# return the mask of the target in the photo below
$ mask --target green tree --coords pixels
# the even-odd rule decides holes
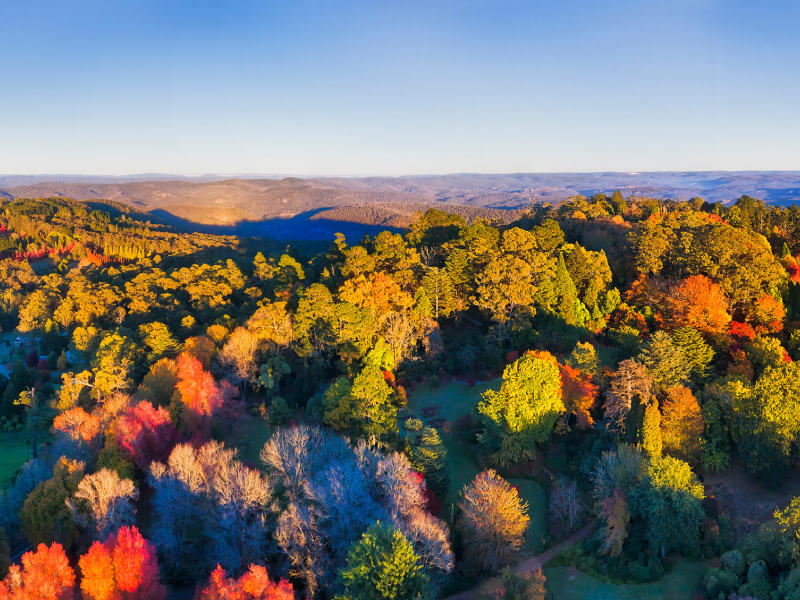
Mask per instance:
[[[643,347],[636,360],[644,365],[648,373],[652,378],[657,390],[664,389],[682,384],[686,381],[690,371],[690,366],[681,349],[675,346],[667,333],[663,331],[657,331]]]
[[[433,309],[433,317],[438,320],[440,316],[445,317],[449,317],[455,309],[456,305],[455,289],[451,279],[446,269],[441,269],[434,267],[430,267],[423,279],[423,287]]]
[[[674,346],[682,351],[690,370],[692,376],[697,379],[702,380],[707,376],[709,367],[714,357],[714,351],[705,341],[702,335],[696,329],[689,327],[682,327],[675,330],[672,335],[672,342]]]
[[[655,397],[651,397],[644,408],[644,412],[641,433],[641,442],[642,450],[651,456],[661,456],[662,450],[662,439],[660,426],[661,422],[661,413],[659,412],[658,403]]]
[[[397,431],[396,414],[396,409],[390,401],[391,389],[386,382],[382,371],[378,368],[371,366],[366,366],[354,380],[350,394],[357,419],[357,428],[367,436],[372,435],[381,436]]]
[[[794,362],[776,367],[768,367],[755,384],[752,395],[743,397],[741,428],[742,439],[739,448],[749,469],[754,472],[761,472],[785,466],[797,445],[800,433],[800,363]]]
[[[444,501],[449,491],[451,480],[449,466],[447,460],[447,451],[436,429],[425,426],[420,436],[420,445],[413,449],[412,466],[425,477],[429,487],[440,500]]]
[[[286,422],[291,416],[291,411],[287,404],[286,400],[282,396],[277,396],[272,401],[270,405],[268,414],[270,423],[274,425],[280,425]]]
[[[637,511],[643,518],[646,524],[648,537],[652,550],[664,556],[666,552],[672,550],[686,554],[696,552],[699,547],[699,535],[705,513],[702,507],[703,487],[697,480],[688,463],[668,456],[663,457],[651,456],[643,478],[642,484],[634,493]]]
[[[56,542],[68,547],[78,536],[78,530],[66,502],[77,490],[83,475],[82,469],[70,466],[62,460],[57,466],[51,479],[39,483],[28,496],[20,512],[20,516],[23,532],[32,544],[48,544]]]
[[[529,352],[504,369],[503,383],[499,392],[487,390],[478,405],[478,411],[485,428],[479,439],[493,452],[489,460],[495,464],[505,466],[512,462],[535,459],[535,442],[541,443],[549,439],[557,418],[565,409],[562,399],[561,378],[556,358],[547,352]]]
[[[97,470],[108,469],[116,472],[120,479],[128,479],[134,482],[138,487],[138,482],[135,473],[135,466],[132,460],[128,459],[121,451],[114,435],[111,434],[106,437],[105,444],[98,457]]]
[[[139,326],[138,333],[140,338],[149,351],[147,355],[147,360],[148,364],[152,364],[165,357],[175,357],[182,349],[183,345],[179,342],[175,338],[167,326],[159,322],[152,322]]]
[[[340,572],[340,580],[345,589],[344,594],[336,598],[351,600],[415,600],[426,595],[428,591],[428,578],[423,572],[422,567],[412,545],[399,530],[378,521],[369,528],[358,541],[354,542],[348,554],[347,565]]]
[[[168,358],[162,358],[153,364],[148,372],[145,376],[139,388],[139,394],[142,398],[147,400],[157,407],[165,407],[169,405],[172,399],[178,380],[178,368],[175,360]]]
[[[583,325],[589,316],[587,310],[579,300],[577,289],[566,267],[563,254],[560,253],[555,272],[555,277],[553,283],[556,300],[555,307],[555,312],[567,325]]]

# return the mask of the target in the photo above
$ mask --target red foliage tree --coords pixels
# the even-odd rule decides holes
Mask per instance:
[[[753,327],[750,324],[734,321],[730,323],[728,331],[730,336],[738,341],[743,343],[753,341],[756,335]]]
[[[559,365],[561,374],[563,401],[568,413],[567,418],[572,414],[576,414],[577,426],[581,429],[590,429],[594,422],[589,410],[596,408],[599,397],[599,387],[594,385],[589,377],[578,370],[568,365]]]
[[[35,348],[30,350],[30,352],[26,355],[25,360],[26,365],[30,368],[33,368],[37,366],[39,362],[39,358],[37,350]]]
[[[266,570],[263,566],[251,565],[250,570],[238,579],[228,578],[224,570],[219,564],[211,575],[209,583],[203,588],[198,590],[195,596],[195,600],[294,600],[294,592],[291,584],[283,579],[277,582],[270,581]]]
[[[221,389],[216,385],[212,375],[203,369],[202,363],[194,356],[183,354],[178,358],[178,379],[177,388],[187,412],[187,423],[193,435],[203,437],[209,431],[211,417],[223,406],[224,397]]]
[[[142,401],[126,411],[122,416],[117,419],[115,427],[116,440],[121,450],[130,457],[141,468],[146,468],[154,460],[166,460],[173,447],[181,441],[181,436],[172,423],[166,410],[160,407],[156,409],[152,404],[146,401]]]
[[[101,424],[99,416],[87,413],[83,408],[77,407],[69,410],[62,413],[55,418],[53,425],[53,430],[64,435],[74,441],[83,441],[90,445],[95,444],[98,439]]]
[[[49,365],[46,359],[43,358],[38,360],[37,367],[37,371],[42,372],[48,372],[49,370]]]
[[[72,600],[75,596],[74,591],[75,575],[60,544],[55,543],[48,547],[43,544],[39,545],[36,552],[27,552],[21,558],[22,566],[12,565],[7,576],[0,584],[0,600]]]
[[[81,589],[86,600],[161,600],[166,597],[166,590],[159,582],[159,573],[154,546],[142,537],[136,526],[120,528],[117,533],[112,535],[103,543],[95,542],[87,553],[78,560],[82,575]]]

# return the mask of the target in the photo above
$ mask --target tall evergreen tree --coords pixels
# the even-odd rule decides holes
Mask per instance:
[[[702,336],[696,329],[689,327],[682,327],[675,330],[672,335],[672,344],[683,352],[691,372],[692,376],[698,379],[704,379],[708,374],[708,368],[714,357],[714,351],[705,341]]]
[[[413,450],[412,466],[423,475],[429,487],[439,499],[444,500],[449,490],[451,481],[449,466],[447,462],[447,452],[439,434],[434,428],[425,427],[420,437],[420,445]]]
[[[643,420],[640,438],[642,450],[651,456],[656,456],[660,457],[662,453],[662,440],[660,427],[661,419],[657,401],[655,397],[651,397],[644,408]]]

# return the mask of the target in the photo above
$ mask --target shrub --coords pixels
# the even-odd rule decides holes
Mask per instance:
[[[423,426],[423,422],[419,419],[415,418],[409,418],[404,425],[405,429],[410,432],[414,432],[422,430]]]

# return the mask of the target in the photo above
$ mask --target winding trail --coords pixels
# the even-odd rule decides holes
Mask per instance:
[[[596,520],[593,520],[568,538],[560,543],[541,554],[530,558],[517,565],[514,569],[514,573],[522,573],[537,570],[549,561],[556,557],[563,548],[568,545],[573,545],[590,533],[595,525]],[[473,600],[477,594],[479,587],[477,587],[451,596],[443,600]]]

